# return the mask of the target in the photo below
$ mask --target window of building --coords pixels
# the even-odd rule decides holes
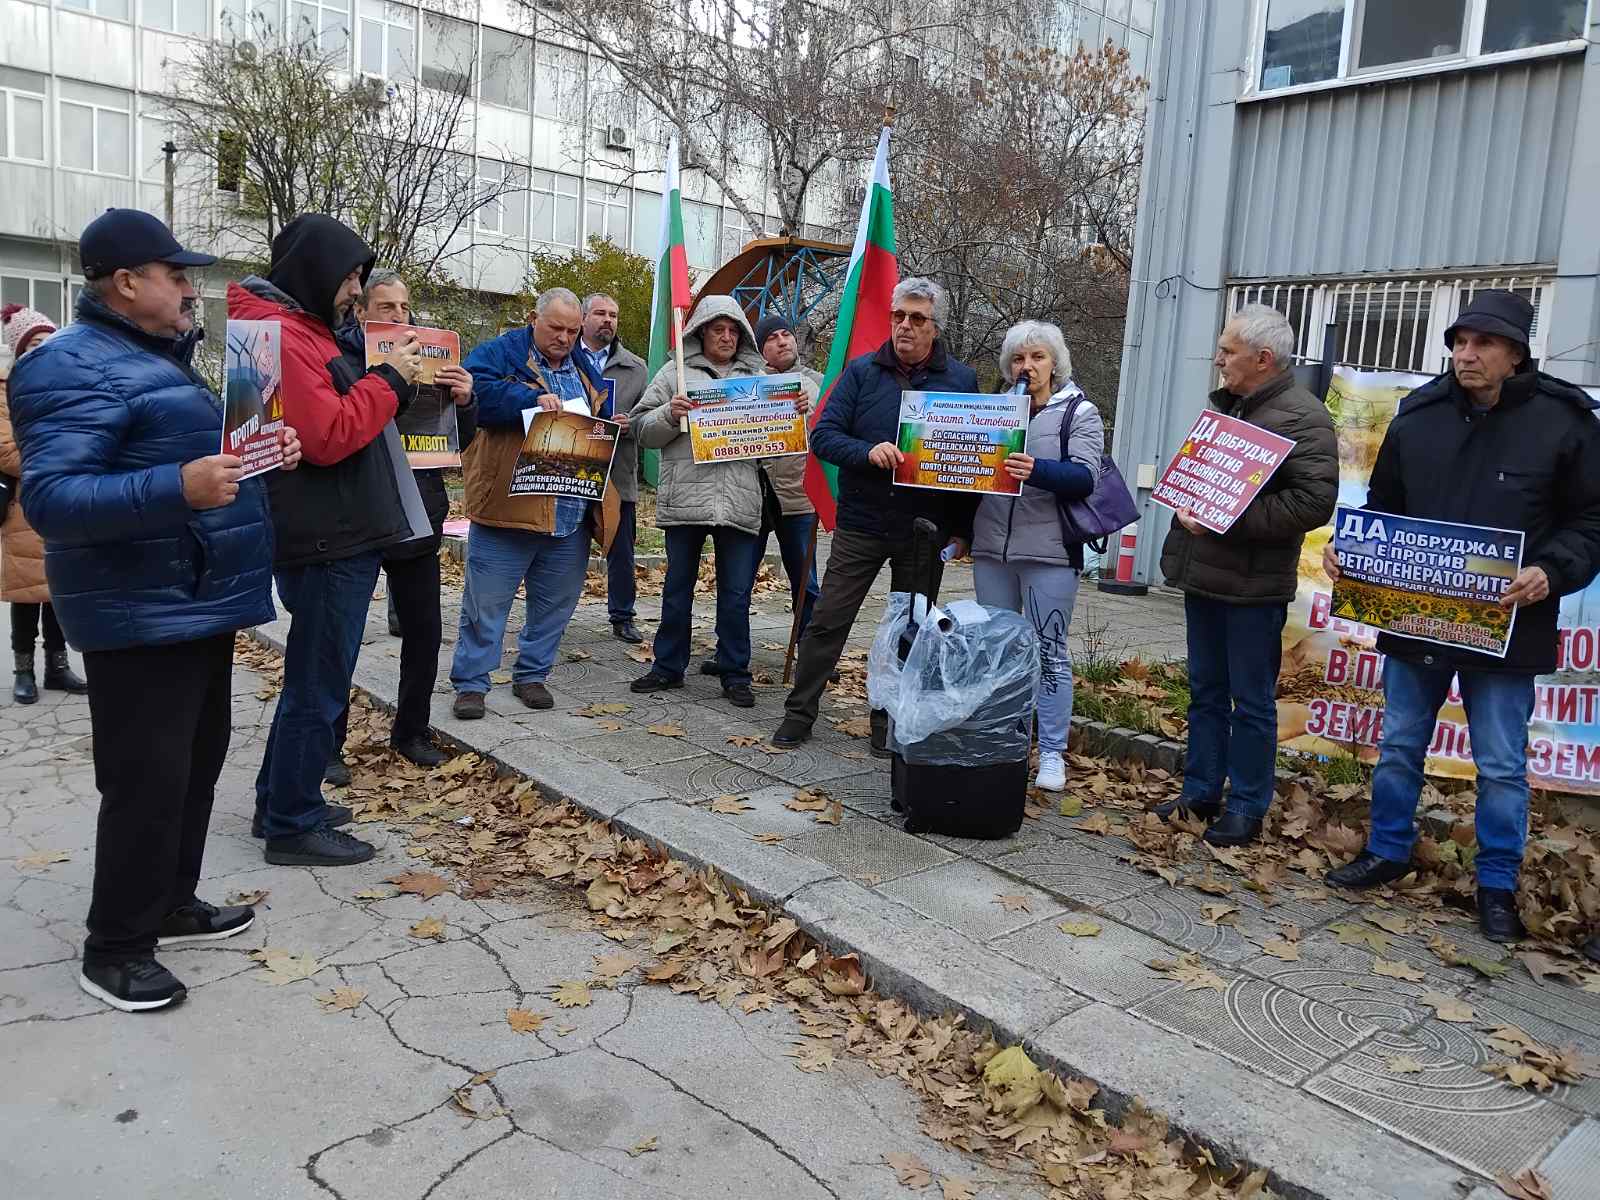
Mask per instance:
[[[601,237],[620,247],[627,247],[629,232],[629,192],[626,188],[591,180],[586,187],[586,207],[585,238]]]
[[[139,178],[148,183],[164,184],[166,155],[162,147],[175,136],[175,131],[165,119],[142,114],[139,120],[140,141],[139,164]]]
[[[591,59],[589,81],[590,87],[589,106],[596,124],[604,127],[617,126],[634,132],[638,99],[636,91],[627,85],[615,67],[600,58]]]
[[[352,40],[351,0],[291,0],[289,38],[292,45],[329,56],[342,66],[348,67]]]
[[[531,237],[533,241],[570,246],[578,245],[580,179],[565,174],[536,170],[531,172]]]
[[[721,261],[728,261],[739,254],[746,243],[761,235],[760,230],[747,222],[738,210],[730,207],[725,209],[722,214]]]
[[[424,14],[424,41],[422,57],[421,78],[424,85],[443,91],[458,93],[469,92],[476,55],[477,27],[471,23],[428,12]]]
[[[689,265],[704,268],[715,267],[718,263],[718,206],[686,200],[681,204],[684,226],[684,234],[686,255]]]
[[[16,303],[37,310],[43,314],[59,327],[63,322],[62,281],[58,278],[41,278],[9,274],[0,275],[0,305]]]
[[[565,121],[578,122],[583,120],[584,55],[580,51],[540,41],[536,47],[536,61],[534,77],[534,112],[539,115]]]
[[[36,85],[28,77],[33,73],[0,67],[0,159],[37,163],[46,162],[44,77],[38,76]]]
[[[142,23],[149,27],[175,33],[198,37],[208,36],[210,29],[210,0],[141,0],[140,14]]]
[[[131,118],[127,96],[121,96],[119,104],[113,91],[63,82],[63,89],[71,89],[70,95],[62,95],[58,108],[58,149],[60,165],[65,168],[111,175],[128,176],[130,171]]]
[[[526,112],[531,108],[533,68],[533,42],[530,38],[485,26],[482,31],[481,99],[486,102]]]
[[[661,194],[644,191],[635,191],[634,196],[633,230],[632,247],[634,251],[653,259],[660,251]]]
[[[1152,34],[1154,30],[1155,14],[1155,0],[1132,0],[1129,21],[1137,29],[1148,34]]]
[[[129,19],[130,9],[129,0],[59,0],[62,7],[91,13],[95,15],[125,21]]]
[[[360,0],[360,69],[364,73],[396,80],[408,80],[414,77],[416,58],[416,9],[388,0]]]
[[[1581,48],[1584,39],[1585,0],[1412,0],[1400,5],[1382,0],[1266,0],[1257,33],[1261,67],[1254,89],[1262,93],[1408,68],[1412,70],[1463,65],[1497,55]]]
[[[275,43],[283,28],[283,0],[223,0],[219,24],[224,39],[237,42],[246,41],[267,44]]]
[[[480,157],[478,164],[479,197],[492,197],[476,211],[478,229],[520,239],[526,237],[529,205],[529,178],[527,167]]]

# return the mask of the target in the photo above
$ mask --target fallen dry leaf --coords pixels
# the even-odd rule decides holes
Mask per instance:
[[[1435,991],[1428,991],[1421,996],[1421,1002],[1433,1008],[1439,1020],[1452,1023],[1468,1023],[1475,1019],[1474,1010],[1467,1004],[1457,999]]]
[[[783,1052],[785,1056],[795,1059],[797,1068],[803,1071],[815,1073],[826,1072],[834,1065],[834,1054],[823,1046],[813,1043],[793,1047]]]
[[[519,1033],[531,1033],[539,1031],[548,1018],[548,1014],[537,1013],[531,1010],[514,1008],[509,1008],[506,1013],[507,1024],[515,1031]]]
[[[752,839],[762,844],[769,845],[776,845],[781,843],[785,840],[784,835],[773,832],[764,832],[753,835]]]
[[[763,742],[763,738],[758,735],[732,735],[727,738],[727,743],[739,748],[748,748],[758,746]]]
[[[1369,911],[1362,913],[1363,919],[1369,923],[1392,934],[1405,935],[1414,931],[1415,927],[1413,921],[1403,914],[1390,912],[1377,912]]]
[[[792,799],[785,802],[784,807],[793,811],[802,812],[822,812],[828,807],[829,799],[826,793],[803,788],[796,791]]]
[[[1427,974],[1423,969],[1412,966],[1404,962],[1387,960],[1380,957],[1374,959],[1372,969],[1374,975],[1398,979],[1410,982],[1420,982],[1425,980]]]
[[[44,850],[17,858],[17,865],[21,867],[43,867],[58,863],[69,861],[69,856],[67,852],[58,850]]]
[[[1495,1182],[1502,1192],[1513,1200],[1554,1200],[1549,1179],[1533,1168],[1528,1168],[1515,1177],[1505,1174],[1495,1176]]]
[[[266,898],[270,893],[268,889],[255,889],[257,890],[235,892],[227,896],[224,903],[231,906],[239,905],[252,907],[263,903]]]
[[[639,965],[638,960],[626,953],[617,953],[597,958],[593,976],[598,980],[609,981],[617,979]]]
[[[566,980],[555,983],[551,996],[558,1007],[567,1008],[589,1006],[592,998],[587,982],[576,980]]]
[[[654,725],[646,726],[646,732],[659,736],[671,738],[677,738],[686,737],[687,729],[675,723],[663,723]]]
[[[269,947],[252,952],[250,957],[263,964],[263,972],[256,977],[274,986],[278,986],[310,978],[322,969],[322,964],[309,954],[295,954],[287,950]]]
[[[352,1010],[358,1007],[367,995],[366,991],[346,986],[332,988],[330,992],[315,996],[316,1000],[328,1011]]]
[[[884,1154],[884,1160],[896,1173],[898,1182],[908,1188],[920,1189],[928,1186],[933,1181],[930,1169],[913,1155],[900,1153]]]
[[[1030,899],[1027,895],[1005,894],[997,894],[994,898],[994,902],[999,904],[1006,912],[1031,912]]]
[[[1300,950],[1299,945],[1283,938],[1273,938],[1262,944],[1262,952],[1284,961],[1300,961]]]
[[[1338,922],[1327,925],[1327,931],[1335,934],[1339,945],[1365,946],[1380,955],[1387,954],[1391,946],[1387,933],[1350,922]]]
[[[638,1157],[659,1149],[657,1136],[650,1136],[627,1148],[626,1152],[632,1157]]]
[[[1186,992],[1209,988],[1225,994],[1228,986],[1226,981],[1206,967],[1197,954],[1189,953],[1175,961],[1165,960],[1153,960],[1146,965],[1170,978],[1184,982]]]
[[[1057,927],[1061,932],[1076,937],[1093,937],[1099,935],[1103,927],[1099,922],[1085,918],[1060,922]]]
[[[427,917],[412,925],[409,931],[411,936],[419,938],[429,938],[437,940],[443,940],[445,935],[445,921],[438,917]]]
[[[815,823],[838,825],[842,823],[843,809],[842,800],[833,799],[829,801],[825,811],[815,812],[813,819]]]
[[[1522,962],[1531,977],[1542,986],[1549,977],[1553,976],[1575,982],[1582,978],[1583,969],[1580,964],[1566,960],[1538,951],[1520,951],[1514,956]]]
[[[753,811],[753,806],[745,802],[743,798],[731,794],[718,796],[711,801],[709,808],[714,813],[730,815]]]
[[[1386,1060],[1386,1069],[1392,1073],[1401,1074],[1413,1074],[1422,1072],[1425,1068],[1421,1062],[1411,1056],[1403,1055],[1397,1055]]]
[[[402,893],[416,894],[426,901],[450,890],[450,885],[447,880],[433,872],[411,870],[385,880],[399,887]]]
[[[1519,1087],[1538,1092],[1547,1092],[1553,1088],[1554,1083],[1548,1075],[1537,1068],[1524,1063],[1496,1061],[1478,1066],[1481,1072],[1500,1078],[1513,1086]]]
[[[1214,926],[1224,924],[1235,924],[1239,911],[1237,906],[1220,903],[1208,903],[1201,906],[1203,924]]]
[[[838,731],[854,738],[869,738],[871,734],[871,720],[867,717],[856,717],[850,719],[834,723],[833,728]]]
[[[977,1193],[975,1184],[969,1179],[958,1177],[946,1177],[941,1181],[943,1193],[943,1200],[975,1200]]]

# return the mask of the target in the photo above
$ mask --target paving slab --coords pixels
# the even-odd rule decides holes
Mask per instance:
[[[985,942],[1066,910],[1058,898],[1018,882],[1015,878],[964,858],[888,882],[878,889],[881,893],[976,940]]]

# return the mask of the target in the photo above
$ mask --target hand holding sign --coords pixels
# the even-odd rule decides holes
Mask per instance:
[[[402,378],[407,384],[415,382],[422,366],[421,346],[415,333],[408,330],[398,336],[393,347],[386,355],[386,361]]]
[[[1508,610],[1520,604],[1529,604],[1536,603],[1546,598],[1550,593],[1548,576],[1542,568],[1535,566],[1522,569],[1517,575],[1499,601],[1500,607]]]

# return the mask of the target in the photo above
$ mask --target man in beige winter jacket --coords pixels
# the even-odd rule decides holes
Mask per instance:
[[[676,363],[670,362],[657,373],[634,410],[633,426],[639,446],[661,450],[656,520],[666,539],[667,569],[652,669],[631,684],[633,692],[645,693],[682,687],[689,658],[693,595],[705,539],[712,538],[716,566],[718,631],[724,697],[736,707],[752,707],[749,614],[752,586],[759,561],[763,503],[759,464],[754,459],[695,464],[690,437],[681,426],[691,407],[685,389],[714,380],[763,374],[767,371],[746,316],[729,296],[702,297],[684,327],[684,379],[679,381]]]

